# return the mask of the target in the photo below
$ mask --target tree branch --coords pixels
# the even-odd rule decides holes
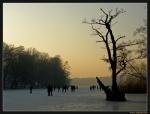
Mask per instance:
[[[108,37],[109,31],[107,31],[105,38],[106,36],[106,42],[108,42]]]
[[[108,63],[109,62],[110,62],[108,58],[102,58],[104,59],[100,59]]]
[[[122,44],[116,47],[117,51],[119,48],[122,48],[135,45],[142,44],[138,42],[134,43],[126,44],[128,43],[124,44]]]
[[[122,13],[126,12],[122,9],[118,10],[118,8],[116,8],[116,11],[114,15],[110,15],[110,19],[109,19],[108,23],[111,23],[112,19],[116,18],[116,17]]]
[[[111,26],[113,26],[118,23],[116,22],[114,23],[112,23]]]
[[[95,41],[98,42],[105,42],[103,41]]]
[[[116,75],[117,75],[126,68],[127,61],[125,61],[126,57],[121,57],[121,60],[117,62],[119,62],[121,67],[116,73]]]
[[[146,80],[146,77],[142,76],[144,75],[139,75],[127,72],[129,73],[126,74],[130,74],[128,75],[141,79]]]
[[[106,25],[104,23],[96,22],[84,22],[82,23],[91,24],[95,24]]]
[[[91,25],[92,28],[95,32],[96,30],[97,35],[99,35],[99,38],[100,36],[105,43],[106,41],[103,35],[102,36],[102,32],[101,34],[97,29],[94,28],[92,24]]]
[[[127,62],[130,62],[136,59],[141,59],[141,57],[140,56],[130,59],[128,59]]]
[[[123,67],[119,69],[116,73],[116,76],[122,71],[125,69],[126,65],[123,66]]]
[[[101,7],[100,9],[107,17],[108,15]]]
[[[106,23],[101,19],[100,18],[99,23],[103,22],[101,23]]]
[[[118,38],[117,37],[116,42],[125,37],[126,36],[122,36]]]
[[[108,18],[108,14],[101,8],[101,10],[106,16],[105,23],[107,23]]]
[[[109,12],[109,16],[111,16],[112,8]]]

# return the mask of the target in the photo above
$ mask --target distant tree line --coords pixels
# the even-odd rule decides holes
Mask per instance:
[[[57,55],[54,57],[50,57],[47,53],[43,53],[38,51],[34,48],[31,48],[25,49],[24,46],[20,46],[16,47],[13,45],[9,45],[5,43],[3,43],[3,88],[6,89],[27,88],[31,85],[35,88],[42,88],[46,87],[49,83],[55,86],[69,85],[70,83],[69,74],[70,76],[69,68],[70,68],[67,61],[63,62],[60,56],[58,55]]]

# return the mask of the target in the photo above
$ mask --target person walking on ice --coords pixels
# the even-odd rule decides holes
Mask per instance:
[[[47,88],[48,96],[52,96],[53,94],[52,95],[53,90],[53,86],[49,84]]]

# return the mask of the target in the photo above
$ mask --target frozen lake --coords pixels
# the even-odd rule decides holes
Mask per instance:
[[[125,102],[116,102],[106,101],[105,98],[105,94],[101,91],[96,90],[94,91],[90,91],[88,87],[87,88],[83,87],[85,88],[80,88],[74,92],[73,93],[69,91],[65,93],[60,92],[58,93],[57,89],[53,94],[53,96],[47,96],[47,90],[45,89],[33,89],[33,93],[31,94],[30,95],[29,90],[7,90],[3,91],[3,111],[147,111],[147,94],[126,94],[127,101]]]

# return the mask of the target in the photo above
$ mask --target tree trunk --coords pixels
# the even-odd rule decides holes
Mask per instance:
[[[116,78],[115,71],[112,71],[112,89],[113,91],[117,91],[118,87],[117,89],[117,82]]]
[[[118,88],[117,86],[116,88],[117,82],[116,85],[112,85],[115,87],[113,88],[112,86],[113,89],[112,90],[108,87],[110,86],[105,86],[100,80],[97,76],[96,78],[99,85],[104,91],[106,95],[106,100],[111,101],[126,101],[125,95],[124,92],[120,91]]]

